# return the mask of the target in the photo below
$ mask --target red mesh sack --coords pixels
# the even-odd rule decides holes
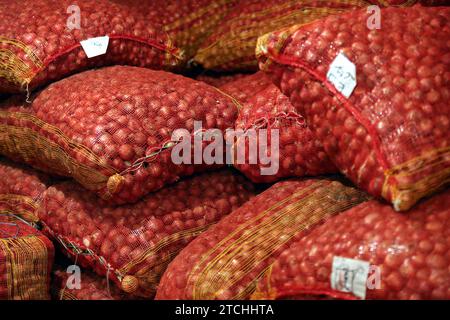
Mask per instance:
[[[51,242],[39,231],[14,217],[5,215],[0,215],[0,300],[46,300],[50,299],[50,275],[54,257],[54,248]]]
[[[359,205],[330,219],[294,244],[280,255],[260,281],[253,298],[266,299],[301,298],[305,296],[316,296],[349,299],[361,298],[372,299],[450,299],[450,274],[449,270],[450,260],[450,191],[445,192],[421,203],[406,213],[397,213],[388,205],[373,200]],[[370,265],[369,272],[363,270],[363,264]],[[364,274],[360,278],[355,274]],[[354,259],[349,261],[341,258]]]
[[[212,224],[241,205],[253,195],[252,186],[241,177],[227,171],[204,174],[188,179],[149,195],[136,204],[118,207],[110,206],[102,200],[85,191],[75,183],[65,183],[52,186],[46,191],[38,213],[44,227],[43,231],[59,243],[64,253],[78,262],[84,267],[92,269],[101,276],[105,276],[126,292],[147,297],[153,296],[160,277],[165,268],[183,247]]]
[[[186,61],[193,57],[201,44],[236,3],[239,0],[141,0],[113,0],[119,3],[125,3],[126,5],[136,9],[145,15],[147,21],[155,21],[163,26],[163,31],[166,32],[173,44],[177,47],[183,50],[183,60]]]
[[[16,215],[30,223],[36,223],[38,220],[36,214],[37,207],[43,193],[50,184],[50,178],[46,175],[21,165],[13,163],[5,159],[0,159],[0,184],[0,214]]]
[[[196,79],[196,80],[204,82],[208,84],[216,87],[220,87],[236,80],[247,77],[248,75],[249,74],[241,73],[237,73],[235,74],[223,75],[217,76],[219,75],[215,75],[201,74],[194,78]]]
[[[0,142],[0,152],[10,158],[24,162],[52,174],[72,177],[89,190],[94,190],[103,198],[117,204],[134,202],[144,195],[195,171],[200,171],[220,164],[207,165],[205,161],[200,164],[183,164],[175,164],[170,153],[178,141],[172,141],[172,133],[181,127],[194,136],[194,121],[200,121],[203,129],[213,128],[221,131],[233,127],[238,110],[232,99],[207,84],[167,72],[134,67],[115,66],[81,73],[52,84],[36,96],[27,112],[23,112],[13,106],[0,111]],[[209,142],[203,141],[203,149]],[[196,144],[190,143],[193,151]]]
[[[366,199],[365,194],[351,187],[347,187],[336,181],[312,180],[285,181],[278,183],[249,201],[203,233],[182,250],[170,265],[162,277],[157,293],[156,299],[246,299],[251,295],[260,276],[277,256],[287,248],[291,242],[299,238],[313,226],[322,222],[329,217]]]
[[[257,64],[255,56],[255,48],[258,37],[276,30],[297,24],[306,24],[333,14],[338,14],[354,8],[360,8],[369,5],[368,1],[360,0],[305,0],[301,1],[285,0],[270,0],[266,1],[252,0],[239,1],[207,39],[203,42],[194,58],[196,62],[208,69],[227,71],[236,70],[257,70]]]
[[[32,6],[28,1],[22,0],[16,1],[0,0],[0,92],[17,92],[21,90],[30,89],[49,83],[84,69],[115,64],[130,65],[153,68],[166,68],[178,64],[180,59],[178,49],[174,48],[162,27],[147,19],[141,14],[132,10],[125,5],[108,0],[82,1],[75,3],[70,0],[45,0],[33,1]],[[88,58],[79,42],[87,39],[101,36],[110,36],[106,54]]]
[[[323,144],[325,150],[337,167],[356,184],[373,195],[384,198],[392,203],[397,210],[407,210],[419,199],[437,190],[450,180],[450,141],[448,133],[450,113],[447,103],[450,96],[450,42],[450,7],[426,7],[416,6],[411,8],[387,8],[381,10],[381,29],[367,30],[367,12],[363,10],[333,17],[301,27],[295,27],[261,37],[257,49],[262,68],[268,71],[282,91],[305,118],[312,131]],[[327,79],[331,63],[337,58],[347,57],[356,67],[356,87],[348,98]],[[342,65],[334,64],[332,76]],[[342,80],[345,76],[354,77],[350,71],[342,74]],[[352,87],[345,85],[345,90]]]
[[[69,274],[64,269],[58,269],[53,272],[52,285],[52,294],[54,300],[127,300],[132,298],[115,286],[109,285],[108,281],[105,277],[101,277],[87,270],[83,269],[81,270],[80,281],[80,288],[73,288],[71,289],[67,286],[68,280],[70,284]]]
[[[236,155],[234,166],[254,182],[273,182],[285,177],[301,177],[307,175],[313,176],[337,171],[324,152],[321,142],[316,139],[306,124],[302,116],[298,114],[286,96],[282,94],[279,90],[263,72],[259,72],[254,75],[239,79],[221,87],[221,90],[233,96],[237,92],[236,98],[241,99],[242,105],[234,129],[239,129],[248,134],[237,139],[233,147]],[[279,131],[273,132],[278,144],[277,154],[273,160],[279,164],[275,174],[263,175],[261,168],[271,166],[262,164],[261,159],[251,160],[250,149],[250,144],[255,143],[259,147],[267,143],[267,154],[271,152],[272,133],[274,129]],[[261,141],[259,133],[260,128],[267,130],[267,142]],[[249,134],[249,130],[255,130],[256,135],[254,137]],[[237,161],[240,157],[244,162]]]

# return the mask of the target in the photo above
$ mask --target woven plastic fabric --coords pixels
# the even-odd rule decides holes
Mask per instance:
[[[50,275],[54,257],[54,248],[52,243],[41,232],[17,219],[17,218],[5,215],[0,215],[0,300],[46,300],[50,299]]]
[[[166,72],[126,66],[115,66],[81,73],[52,84],[37,95],[27,112],[13,112],[19,110],[26,110],[26,107],[0,110],[0,152],[10,158],[27,163],[52,174],[72,177],[86,188],[95,191],[103,198],[117,204],[135,202],[144,195],[180,178],[221,164],[207,164],[202,152],[199,164],[194,157],[195,150],[194,134],[200,136],[204,130],[212,128],[222,132],[233,127],[239,109],[231,98],[205,83]],[[191,136],[190,163],[175,164],[172,158],[172,149],[180,140],[171,138],[175,129],[183,129]],[[205,140],[201,142],[202,151],[211,143]],[[195,127],[195,120],[200,122],[201,130]]]
[[[356,184],[375,196],[382,197],[391,202],[397,210],[407,210],[419,199],[444,186],[450,180],[450,141],[448,133],[450,110],[447,106],[450,95],[450,57],[448,40],[450,36],[450,7],[426,7],[416,6],[409,8],[391,8],[381,9],[381,29],[367,30],[368,14],[363,10],[332,17],[304,26],[295,27],[270,34],[260,38],[257,51],[261,59],[261,67],[270,73],[275,82],[303,116],[314,133],[322,142],[327,153],[338,168]],[[356,68],[356,87],[348,98],[332,84],[327,76],[332,63],[340,55],[341,60],[347,58]]]
[[[38,213],[44,227],[44,232],[57,241],[64,252],[83,266],[110,280],[126,292],[146,297],[153,297],[161,275],[167,266],[182,248],[211,225],[240,206],[254,194],[252,186],[244,178],[229,171],[221,171],[201,175],[181,181],[176,184],[149,195],[136,204],[117,207],[109,205],[94,195],[85,191],[75,183],[65,183],[50,187],[46,192]]]
[[[304,1],[286,0],[271,0],[267,1],[251,0],[245,0],[238,3],[229,13],[200,47],[194,59],[205,68],[224,71],[239,70],[257,70],[257,62],[255,56],[255,48],[258,37],[266,33],[297,24],[306,24],[333,14],[338,14],[353,8],[368,6],[368,1],[358,0],[308,0]]]
[[[254,182],[273,182],[286,177],[296,177],[311,176],[336,172],[337,170],[324,152],[321,142],[315,138],[307,126],[303,117],[297,113],[287,97],[272,83],[269,77],[261,71],[253,75],[242,78],[224,85],[220,89],[238,99],[241,103],[240,112],[235,124],[235,129],[240,129],[249,135],[237,139],[233,147],[236,159],[234,166]],[[254,141],[259,148],[267,144],[267,155],[272,147],[272,131],[275,129],[279,131],[274,136],[278,141],[278,150],[273,155],[273,161],[278,161],[278,168],[275,174],[263,175],[261,169],[273,164],[263,165],[260,158],[251,163],[250,146]],[[260,139],[260,129],[267,130],[267,142]],[[250,130],[255,130],[255,137],[248,134]],[[245,163],[238,163],[239,158],[245,159]]]
[[[51,182],[51,179],[46,175],[24,166],[12,162],[5,159],[0,159],[0,215],[4,214],[17,216],[31,223],[36,223],[38,220],[36,213],[37,207],[42,195]]]
[[[70,278],[73,275],[65,270],[59,268],[53,272],[52,287],[52,298],[56,300],[126,300],[132,298],[114,285],[108,285],[108,281],[105,277],[101,277],[85,269],[81,269],[80,279],[80,288],[73,287],[75,281]]]
[[[308,296],[348,299],[362,298],[353,292],[345,292],[337,286],[331,287],[332,274],[339,272],[339,265],[333,265],[334,257],[341,257],[354,259],[370,263],[371,271],[361,284],[366,286],[365,299],[450,299],[450,274],[448,269],[450,264],[450,190],[419,204],[407,213],[397,213],[388,205],[373,200],[359,205],[330,219],[282,253],[261,280],[254,298],[265,299],[301,299]],[[349,269],[346,273],[350,279],[357,269]],[[354,279],[346,289],[359,285]]]
[[[0,92],[15,92],[27,90],[55,81],[73,73],[90,68],[114,64],[129,65],[161,69],[170,68],[181,62],[180,50],[174,47],[170,39],[160,26],[143,15],[128,8],[124,3],[115,3],[109,0],[83,1],[78,3],[68,0],[45,0],[33,1],[32,6],[28,1],[22,0],[17,1],[1,0],[0,8]],[[91,38],[106,36],[110,36],[106,54],[88,58],[79,42]]]
[[[258,279],[277,256],[314,226],[321,223],[330,217],[365,200],[367,196],[360,191],[343,185],[337,181],[308,179],[279,182],[254,198],[210,228],[184,248],[169,266],[161,279],[156,298],[161,299],[248,299],[254,290]]]

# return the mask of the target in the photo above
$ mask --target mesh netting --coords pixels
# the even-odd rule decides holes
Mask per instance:
[[[305,116],[309,127],[323,143],[325,150],[337,167],[355,183],[374,195],[383,197],[392,202],[397,210],[406,210],[422,197],[435,191],[448,182],[450,177],[450,152],[448,131],[450,115],[448,106],[450,77],[450,59],[448,39],[450,35],[450,7],[430,8],[417,6],[410,8],[387,8],[381,10],[381,29],[367,30],[368,14],[363,10],[342,15],[329,17],[322,21],[273,33],[260,38],[257,50],[261,60],[261,67],[267,70],[300,113]],[[348,100],[325,78],[330,65],[338,53],[342,53],[355,64],[357,86]]]
[[[257,62],[255,56],[255,47],[258,37],[266,33],[296,24],[306,24],[310,22],[334,14],[338,14],[353,8],[368,6],[368,2],[363,0],[308,0],[304,1],[288,0],[272,0],[266,1],[251,0],[247,1],[241,1],[230,12],[205,41],[199,49],[194,59],[206,68],[218,70],[257,70]]]
[[[235,159],[234,166],[254,182],[273,182],[285,177],[297,177],[318,175],[337,171],[326,155],[321,144],[313,135],[307,126],[302,116],[298,114],[286,96],[282,94],[279,90],[263,72],[259,72],[253,75],[245,77],[224,85],[220,89],[238,99],[242,103],[238,118],[235,124],[235,129],[240,129],[247,133],[251,130],[255,130],[255,136],[247,135],[238,138],[234,145]],[[274,164],[262,164],[260,158],[251,161],[250,146],[253,142],[260,148],[265,147],[267,155],[272,156],[272,162],[278,162],[278,169],[275,174],[263,175],[261,169]],[[278,140],[279,149],[275,154],[271,154],[272,132],[273,128],[279,131],[273,137]],[[260,129],[268,130],[261,140]],[[240,163],[237,159],[244,159],[246,163]]]
[[[137,12],[133,11],[124,4],[114,3],[109,0],[85,1],[75,3],[70,0],[45,0],[33,1],[32,5],[23,0],[18,1],[0,0],[0,92],[15,92],[29,89],[52,82],[70,74],[89,68],[108,65],[121,64],[155,68],[171,67],[178,64],[181,58],[179,50],[174,47],[171,40],[159,25]],[[107,54],[88,59],[81,46],[80,41],[106,35],[110,37]],[[79,28],[72,28],[77,23],[77,13],[79,13]],[[79,12],[73,8],[73,4],[79,7]]]
[[[358,298],[352,293],[347,293],[333,289],[330,284],[333,257],[337,256],[370,262],[373,270],[369,275],[368,281],[364,285],[373,286],[366,289],[366,299],[398,299],[402,300],[431,299],[450,299],[450,275],[448,270],[450,263],[450,191],[445,192],[421,203],[406,213],[397,213],[388,205],[373,200],[359,205],[330,219],[282,253],[259,283],[253,298],[269,299],[303,298],[310,295],[349,299]],[[375,267],[379,268],[378,285],[375,281]]]
[[[0,300],[45,300],[49,299],[50,274],[54,257],[54,249],[51,242],[37,230],[13,217],[5,215],[0,215]]]
[[[20,217],[31,223],[36,223],[38,220],[35,211],[43,193],[51,182],[50,178],[44,174],[18,164],[13,163],[5,159],[0,158],[0,214],[15,215]]]
[[[118,207],[110,206],[104,201],[85,191],[75,183],[64,183],[50,187],[45,193],[38,214],[44,226],[43,230],[59,243],[64,252],[82,265],[111,280],[126,292],[147,297],[153,296],[160,277],[166,267],[182,248],[211,225],[240,206],[253,195],[252,185],[230,171],[220,171],[205,174],[181,181],[176,184],[149,195],[136,204]]]
[[[12,106],[0,110],[0,152],[10,158],[22,161],[52,174],[73,177],[87,189],[96,191],[101,197],[115,203],[125,203],[134,202],[150,191],[154,191],[184,176],[221,164],[207,164],[201,152],[200,164],[195,164],[194,150],[203,149],[212,141],[200,140],[200,146],[193,142],[189,144],[190,156],[181,151],[175,155],[190,159],[190,164],[176,164],[172,159],[172,149],[179,140],[172,141],[172,133],[177,129],[185,129],[188,134],[201,136],[204,130],[212,128],[223,132],[227,128],[232,128],[239,109],[233,100],[216,89],[202,82],[165,72],[133,67],[116,66],[81,73],[54,83],[38,94],[29,108]],[[194,128],[194,121],[201,121],[201,130]]]
[[[329,217],[355,205],[366,199],[365,194],[351,187],[347,187],[336,181],[311,179],[300,181],[293,180],[278,183],[249,201],[203,233],[182,250],[165,272],[158,287],[156,299],[247,299],[255,289],[257,280],[278,255],[288,247],[290,243],[300,238],[313,226],[321,223]]]
[[[175,46],[183,50],[183,61],[189,60],[196,53],[198,48],[201,44],[228,12],[239,0],[140,0],[113,0],[119,3],[124,3],[129,6],[144,14],[147,20],[156,22],[162,25],[164,30],[173,42]]]

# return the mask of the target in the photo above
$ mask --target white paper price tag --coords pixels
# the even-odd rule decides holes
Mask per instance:
[[[333,258],[331,278],[331,287],[336,290],[343,292],[349,292],[362,299],[365,299],[368,275],[369,274],[370,262],[336,256]]]
[[[341,93],[348,99],[356,86],[356,67],[341,51],[336,57],[331,64],[329,69],[327,73],[327,80],[333,84],[337,90]]]
[[[80,43],[88,58],[90,58],[101,55],[105,54],[107,50],[109,42],[109,37],[107,36],[103,36],[101,37],[89,38],[89,39],[81,41]]]

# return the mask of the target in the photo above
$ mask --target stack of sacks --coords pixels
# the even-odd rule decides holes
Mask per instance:
[[[179,254],[169,266],[162,279],[158,288],[156,299],[247,299],[254,292],[257,280],[279,254],[285,250],[294,242],[309,232],[314,226],[319,225],[331,217],[367,199],[366,194],[354,188],[345,186],[338,181],[315,179],[293,180],[280,182],[255,197],[200,235],[183,250]]]
[[[199,175],[179,182],[147,196],[134,204],[114,206],[90,193],[75,183],[69,182],[54,185],[45,192],[37,214],[43,226],[43,231],[58,243],[62,251],[73,260],[78,262],[87,269],[95,271],[99,275],[109,279],[125,292],[144,297],[152,297],[164,270],[181,249],[210,226],[246,202],[254,193],[252,185],[239,176],[230,171],[220,171]]]
[[[319,20],[331,15],[337,15],[352,10],[375,5],[382,7],[389,6],[410,6],[416,3],[432,5],[446,4],[446,0],[312,0],[304,0],[300,1],[290,0],[270,0],[266,1],[252,0],[240,0],[230,9],[228,13],[201,45],[193,60],[206,68],[220,71],[257,70],[257,62],[255,56],[255,48],[258,37],[270,32],[295,25],[306,25],[314,21]]]
[[[213,128],[222,132],[233,127],[238,111],[237,106],[231,98],[205,83],[167,72],[127,66],[116,66],[80,73],[54,83],[32,97],[31,105],[19,104],[15,101],[6,101],[0,112],[0,126],[2,130],[0,137],[0,153],[14,160],[24,162],[51,174],[72,177],[86,188],[95,192],[112,203],[119,204],[135,202],[149,192],[154,191],[185,176],[221,165],[219,164],[194,163],[199,146],[202,150],[212,142],[204,140],[197,147],[192,142],[186,155],[182,150],[177,153],[184,162],[178,164],[172,158],[172,151],[181,140],[196,134],[201,137],[203,130]],[[179,137],[172,134],[181,127],[183,136]]]

